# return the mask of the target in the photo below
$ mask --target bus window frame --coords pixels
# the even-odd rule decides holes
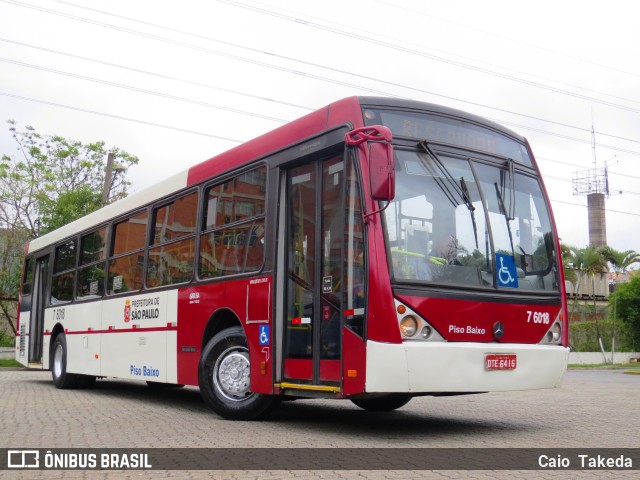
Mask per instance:
[[[226,280],[259,275],[264,271],[267,261],[269,230],[267,219],[270,205],[270,166],[266,158],[249,164],[204,182],[200,186],[201,194],[198,214],[196,251],[193,281],[200,283],[220,282]],[[258,269],[232,274],[226,274],[213,277],[202,277],[200,271],[200,265],[202,237],[219,231],[244,225],[253,224],[261,220],[264,224],[264,232],[263,236],[264,242],[262,263]],[[263,167],[265,171],[264,192],[264,208],[262,214],[223,224],[206,230],[206,209],[205,205],[209,197],[208,193],[211,189],[235,179],[242,175]]]
[[[451,284],[420,280],[410,280],[400,279],[395,276],[392,263],[392,252],[389,242],[385,240],[385,250],[387,257],[387,264],[391,283],[394,288],[409,288],[413,285],[432,290],[453,291],[466,295],[467,291],[470,295],[481,292],[488,295],[501,295],[530,297],[531,296],[556,296],[560,291],[544,291],[532,289],[511,289],[499,288],[495,285],[491,286],[480,286]],[[481,164],[502,169],[510,159],[497,154],[481,151],[472,150],[467,147],[438,142],[428,142],[438,155],[447,156],[466,160],[470,162],[475,173],[475,164]],[[544,195],[544,184],[542,180],[542,174],[533,160],[532,166],[514,161],[514,174],[519,174],[535,179]],[[394,144],[395,150],[416,150],[416,143],[412,137],[394,137]],[[484,191],[480,191],[480,195],[482,199],[487,223],[491,232],[490,241],[493,249],[494,236]],[[381,215],[384,238],[388,240],[388,228],[385,215]],[[546,197],[546,215],[552,220],[550,200]],[[529,144],[508,136],[524,146],[529,155],[533,159]],[[551,259],[549,270],[553,269],[558,252]],[[552,228],[553,242],[556,242],[557,231]],[[557,283],[559,281],[559,274],[556,268]]]
[[[76,283],[74,291],[74,302],[83,302],[101,300],[107,296],[106,288],[108,276],[108,262],[111,243],[112,222],[107,222],[96,226],[82,232],[77,236],[78,240],[78,255],[76,267]],[[80,271],[86,268],[95,267],[103,263],[104,274],[103,285],[103,292],[99,295],[90,295],[83,297],[77,296],[78,290]],[[89,235],[97,232],[104,228],[105,230],[105,243],[103,247],[103,259],[91,262],[85,264],[81,264],[83,238]]]
[[[155,203],[151,203],[141,208],[137,208],[109,221],[109,241],[106,259],[105,297],[111,298],[120,295],[126,295],[137,294],[145,290],[144,280],[144,276],[147,266],[147,252],[149,241],[150,230],[149,225],[151,214],[151,209]],[[110,262],[142,251],[143,257],[142,274],[143,276],[140,289],[128,290],[117,292],[110,292],[108,288],[111,273]],[[115,236],[117,232],[117,225],[124,223],[144,212],[147,216],[147,221],[145,229],[145,238],[142,247],[140,248],[116,255],[113,254],[115,243]]]
[[[30,296],[33,291],[33,282],[35,274],[35,255],[31,254],[25,256],[22,266],[23,273],[21,277],[21,281],[20,288],[19,292],[22,297]],[[29,289],[28,293],[24,290],[25,285],[29,285]],[[30,281],[26,282],[28,276],[30,277]],[[31,263],[27,269],[29,261]]]
[[[73,303],[75,300],[75,295],[77,279],[79,252],[79,236],[76,234],[60,241],[53,246],[50,258],[50,267],[48,271],[48,277],[47,281],[49,286],[45,295],[46,300],[45,304],[49,306],[67,305]],[[71,289],[71,300],[58,300],[58,304],[53,302],[53,285],[55,279],[69,274],[72,273],[73,277]],[[55,271],[56,263],[58,259],[58,249],[66,244],[71,242],[74,243],[75,252],[73,267],[58,271]]]
[[[148,223],[146,244],[144,248],[145,255],[143,275],[143,285],[140,291],[154,291],[192,284],[196,278],[196,271],[198,263],[199,235],[199,222],[201,215],[203,200],[203,191],[201,186],[196,186],[187,188],[177,192],[173,195],[162,199],[149,205],[149,223]],[[189,239],[193,237],[194,253],[191,266],[192,268],[191,277],[185,281],[155,286],[150,286],[147,284],[150,253],[153,249],[175,244]],[[193,232],[175,239],[154,243],[156,219],[158,210],[174,203],[178,200],[193,194],[197,195],[196,196],[195,222]]]

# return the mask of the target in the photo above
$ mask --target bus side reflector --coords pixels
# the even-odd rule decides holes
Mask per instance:
[[[265,361],[261,361],[260,364],[260,374],[265,375],[266,375],[266,363]]]
[[[347,377],[352,378],[357,378],[358,374],[357,370],[347,370]]]
[[[95,354],[94,357],[95,355],[95,359],[99,359],[99,354]]]

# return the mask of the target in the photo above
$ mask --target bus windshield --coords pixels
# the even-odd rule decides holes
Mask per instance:
[[[386,231],[391,257],[391,266],[394,282],[428,282],[458,286],[508,290],[559,291],[552,227],[547,205],[540,185],[536,177],[515,171],[512,160],[482,161],[440,152],[436,153],[424,142],[417,150],[396,150],[396,196],[385,211]]]

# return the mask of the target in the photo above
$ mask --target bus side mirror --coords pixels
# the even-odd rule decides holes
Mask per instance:
[[[381,201],[391,201],[395,196],[395,167],[393,149],[390,143],[373,142],[368,144],[369,154],[369,167],[371,191],[372,199]]]
[[[395,196],[395,165],[393,149],[391,142],[392,138],[391,132],[387,127],[381,126],[369,126],[356,129],[347,133],[345,139],[348,146],[359,146],[363,148],[369,164],[369,172],[371,195],[374,200],[390,202]]]

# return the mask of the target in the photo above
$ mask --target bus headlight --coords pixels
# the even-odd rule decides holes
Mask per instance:
[[[398,300],[395,300],[396,311],[398,324],[402,340],[412,342],[416,341],[420,342],[424,341],[433,342],[444,342],[446,341],[429,322],[419,314]]]
[[[433,334],[433,330],[430,326],[426,325],[428,326],[424,326],[421,331],[421,337],[426,340],[427,339]]]
[[[559,341],[561,337],[561,335],[562,329],[560,324],[559,323],[555,323],[552,327],[547,334],[549,337],[549,341],[555,343]]]
[[[545,344],[560,344],[562,335],[562,325],[560,321],[556,320],[546,333],[540,343]]]
[[[417,320],[411,315],[407,315],[401,320],[400,325],[401,332],[404,337],[411,337],[415,334],[417,330],[418,324]]]

